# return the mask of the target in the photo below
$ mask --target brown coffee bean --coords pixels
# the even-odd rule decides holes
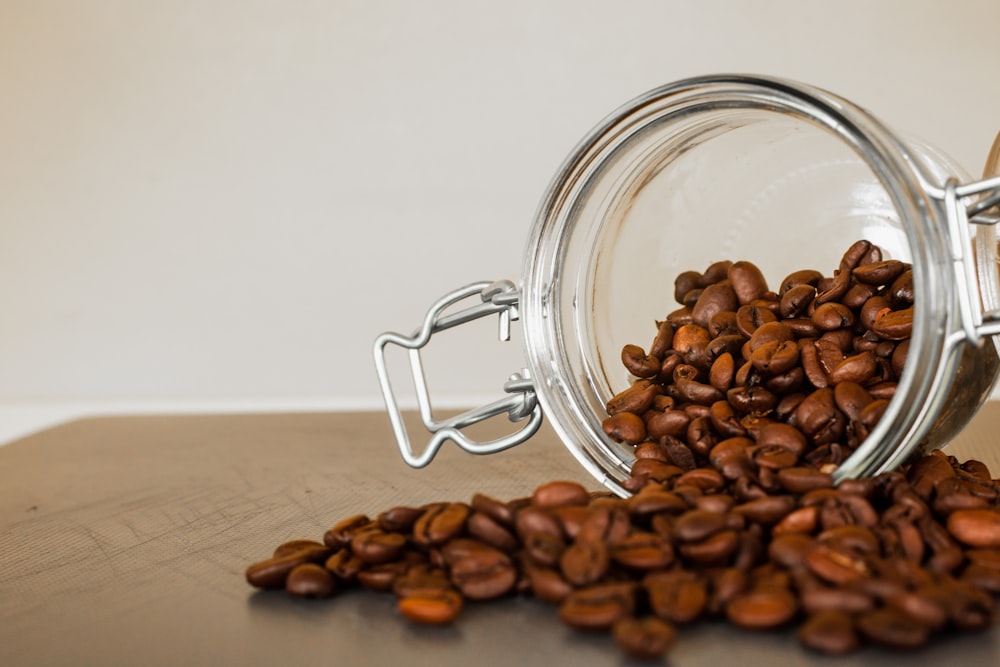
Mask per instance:
[[[463,598],[458,592],[445,588],[439,589],[429,589],[400,598],[397,603],[397,607],[401,614],[409,620],[418,623],[428,625],[447,625],[454,621],[459,615],[463,606]]]
[[[701,273],[694,271],[686,271],[679,274],[674,281],[674,298],[676,302],[683,303],[685,295],[692,290],[699,288],[701,281]]]
[[[813,269],[805,269],[796,271],[788,275],[781,283],[779,287],[779,294],[783,295],[792,288],[798,285],[809,285],[815,287],[823,277],[822,273]]]
[[[733,288],[728,280],[724,280],[705,287],[692,308],[692,321],[697,325],[703,327],[707,331],[711,318],[719,312],[730,311],[736,311],[740,304]]]
[[[399,533],[388,533],[378,529],[362,531],[354,534],[350,544],[352,552],[365,563],[374,564],[396,560],[401,554],[407,543],[406,537]]]
[[[296,539],[284,543],[276,547],[272,555],[276,558],[287,556],[303,551],[307,551],[311,552],[317,550],[325,552],[325,555],[313,560],[313,562],[319,562],[332,552],[325,544],[313,540],[301,539]]]
[[[736,325],[739,333],[745,337],[750,338],[758,328],[765,324],[777,322],[777,316],[770,310],[763,306],[751,304],[747,304],[739,307],[736,313]]]
[[[331,548],[336,549],[346,546],[350,543],[354,533],[368,526],[372,523],[371,519],[366,515],[358,514],[346,518],[338,522],[324,534],[323,540],[326,545]]]
[[[993,549],[1000,548],[1000,511],[993,509],[962,509],[952,512],[947,518],[947,530],[956,540],[971,547]]]
[[[864,636],[878,644],[898,649],[912,649],[923,645],[929,640],[929,632],[928,628],[916,622],[909,616],[901,611],[889,608],[882,608],[862,614],[857,619],[857,627]]]
[[[798,638],[801,644],[809,649],[829,655],[843,655],[858,649],[860,642],[851,615],[842,611],[827,610],[812,613],[798,631]]]
[[[507,552],[512,552],[518,548],[519,542],[509,529],[498,522],[490,516],[482,512],[474,511],[469,517],[466,527],[470,535],[492,546]]]
[[[469,505],[462,503],[436,503],[428,508],[415,523],[413,527],[413,539],[419,544],[425,546],[439,545],[456,536],[464,530],[466,522],[471,510]]]
[[[621,360],[626,369],[633,375],[639,378],[652,378],[659,374],[662,362],[660,358],[650,354],[646,354],[642,348],[636,345],[629,344],[624,346],[621,352]]]
[[[605,409],[611,417],[621,413],[631,413],[638,415],[649,409],[655,399],[661,392],[660,387],[647,380],[638,380],[608,401]]]
[[[650,607],[654,614],[660,618],[673,623],[684,624],[692,623],[703,615],[708,601],[708,593],[704,581],[682,570],[650,573],[643,580],[643,586],[646,591]]]
[[[809,307],[817,294],[815,286],[807,284],[800,284],[791,287],[782,294],[779,304],[779,313],[783,319],[788,319],[795,318],[807,313]]]
[[[646,437],[646,427],[641,417],[631,412],[618,412],[603,421],[602,426],[605,433],[615,441],[636,444],[643,441]]]
[[[514,512],[510,505],[485,495],[477,492],[473,496],[471,500],[471,506],[475,511],[480,512],[488,516],[504,527],[513,527],[514,523]]]
[[[797,613],[798,605],[794,596],[787,590],[779,588],[767,587],[748,591],[736,597],[726,605],[725,612],[728,619],[734,624],[747,629],[768,629],[781,626],[791,621]]]
[[[823,331],[829,331],[853,326],[855,322],[855,318],[854,314],[848,307],[836,302],[826,302],[816,307],[810,317],[813,324],[819,329]]]
[[[536,488],[532,496],[532,503],[536,506],[544,508],[551,508],[568,505],[586,505],[590,499],[590,493],[583,485],[573,481],[561,481],[549,482]]]
[[[899,310],[879,311],[870,329],[884,339],[893,340],[901,340],[910,337],[913,323],[913,306]]]
[[[799,345],[793,340],[785,341],[770,341],[759,346],[753,351],[749,360],[754,367],[762,373],[769,376],[780,375],[793,369],[799,361]]]
[[[822,544],[816,544],[806,556],[805,563],[809,570],[822,579],[835,585],[844,585],[864,579],[871,575],[871,569],[863,559]]]
[[[455,559],[450,565],[450,579],[453,584],[468,600],[489,600],[505,595],[512,590],[517,580],[517,572],[508,556],[500,551],[483,544],[483,548],[473,555]]]
[[[303,563],[292,569],[288,574],[285,586],[286,591],[293,596],[305,598],[324,598],[332,596],[336,590],[336,582],[330,572],[323,567],[314,563]]]
[[[635,585],[630,583],[608,583],[581,588],[569,594],[562,602],[559,609],[559,617],[566,624],[575,628],[590,630],[606,630],[620,619],[631,615],[635,608]]]
[[[905,271],[909,269],[909,265],[898,260],[885,260],[883,261],[856,267],[852,272],[853,278],[858,281],[869,285],[878,286],[889,285],[894,281]]]
[[[560,570],[567,581],[575,586],[585,586],[596,583],[606,574],[610,565],[610,548],[604,541],[578,539],[563,552],[559,560]]]
[[[740,535],[736,530],[724,530],[713,535],[700,542],[690,542],[679,545],[678,549],[680,553],[687,561],[702,565],[719,565],[724,564],[739,550],[741,542]]]
[[[860,384],[867,383],[876,374],[877,368],[876,358],[873,353],[865,351],[845,358],[829,371],[828,376],[830,381],[835,384],[846,382],[852,382]]]
[[[843,414],[836,407],[833,390],[827,387],[816,390],[800,402],[794,413],[795,424],[817,445],[829,443],[838,441],[843,435],[846,428],[846,420]]]
[[[776,536],[787,533],[799,533],[808,534],[813,532],[819,524],[819,512],[817,507],[802,507],[794,510],[788,514],[772,527],[772,535]]]
[[[701,366],[708,367],[712,361],[708,358],[707,349],[712,339],[707,329],[697,324],[688,324],[678,328],[675,332],[673,342],[673,349],[682,356],[686,363]]]
[[[711,468],[702,467],[686,472],[674,480],[674,485],[675,493],[678,488],[685,487],[692,487],[696,488],[703,493],[714,493],[722,489],[725,484],[725,480],[719,472]]]
[[[733,511],[742,515],[748,519],[764,525],[770,525],[778,522],[796,508],[796,500],[793,496],[783,495],[772,495],[748,501],[735,506]]]
[[[676,632],[673,627],[665,621],[655,617],[634,618],[630,616],[626,616],[617,620],[612,627],[612,635],[619,648],[629,657],[644,660],[652,660],[662,657],[674,643],[676,638]]]
[[[245,578],[250,585],[262,589],[275,589],[284,587],[290,572],[295,568],[304,564],[323,560],[331,551],[327,548],[314,547],[300,549],[284,555],[270,558],[250,565],[245,572]]]
[[[612,560],[620,565],[635,570],[646,571],[668,567],[674,560],[673,549],[669,541],[656,533],[636,532],[615,543],[610,552]]]
[[[421,508],[403,506],[399,506],[378,514],[376,521],[383,531],[392,532],[405,532],[410,530],[418,518],[422,515],[425,510]]]
[[[648,412],[645,425],[647,437],[657,441],[666,436],[675,437],[684,437],[691,420],[690,416],[682,410],[671,410],[660,412]]]

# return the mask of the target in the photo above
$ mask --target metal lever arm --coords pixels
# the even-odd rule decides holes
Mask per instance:
[[[503,388],[507,396],[491,403],[442,421],[434,419],[426,380],[420,356],[420,349],[426,346],[434,333],[492,314],[499,315],[501,341],[509,339],[510,321],[516,319],[519,294],[511,281],[473,283],[445,295],[432,305],[426,314],[422,326],[409,336],[387,331],[377,337],[374,344],[374,359],[386,408],[401,455],[407,464],[416,468],[424,467],[432,460],[445,441],[451,440],[464,450],[474,454],[487,454],[497,452],[519,444],[533,435],[541,424],[542,415],[527,371],[512,375]],[[420,454],[414,452],[389,378],[385,354],[386,346],[392,344],[408,349],[411,373],[423,425],[432,436]],[[521,428],[503,437],[488,442],[477,442],[462,432],[463,428],[504,413],[514,422],[529,420]],[[479,296],[479,303],[448,314],[444,312],[458,303]]]

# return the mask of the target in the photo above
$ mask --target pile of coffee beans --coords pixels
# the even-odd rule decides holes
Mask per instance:
[[[623,651],[633,657],[655,659],[673,644],[677,628],[704,619],[721,619],[751,631],[796,626],[803,646],[827,654],[847,653],[868,642],[904,650],[919,647],[940,632],[981,630],[992,624],[995,594],[1000,593],[1000,480],[992,480],[984,465],[934,452],[895,472],[833,486],[830,474],[805,466],[780,470],[778,491],[748,495],[735,492],[722,473],[711,465],[695,468],[663,482],[651,482],[627,500],[589,491],[574,481],[554,481],[537,488],[531,496],[505,502],[477,493],[470,501],[394,507],[374,517],[355,515],[336,523],[319,541],[299,540],[280,545],[271,557],[250,566],[245,575],[251,585],[309,598],[326,598],[352,586],[395,593],[401,615],[420,624],[450,624],[466,605],[517,595],[530,595],[558,606],[558,618],[575,629],[610,632]]]
[[[833,485],[832,471],[865,437],[886,408],[905,358],[913,301],[910,267],[881,257],[879,249],[863,241],[850,247],[832,279],[810,271],[795,272],[773,294],[753,264],[724,262],[677,278],[677,298],[684,306],[659,324],[650,352],[628,345],[621,356],[636,382],[609,402],[606,432],[636,449],[627,498],[589,491],[574,481],[552,481],[529,496],[505,502],[477,493],[468,501],[394,507],[374,516],[355,515],[338,522],[318,540],[297,540],[280,545],[270,557],[246,568],[247,582],[261,589],[282,589],[298,597],[326,598],[352,586],[394,593],[403,617],[421,624],[448,624],[457,619],[464,605],[526,594],[558,606],[558,618],[575,629],[608,632],[628,656],[656,660],[673,645],[678,627],[713,618],[753,631],[795,627],[803,647],[825,654],[844,654],[868,643],[899,649],[919,648],[940,632],[984,630],[994,619],[994,596],[1000,593],[1000,484],[980,461],[961,462],[939,451],[924,454],[894,472]]]
[[[766,489],[775,487],[775,471],[802,462],[821,469],[835,469],[865,438],[886,410],[906,359],[913,319],[913,282],[911,266],[901,261],[883,259],[880,247],[862,239],[848,248],[831,278],[811,269],[794,271],[781,282],[778,292],[771,291],[761,271],[752,262],[719,261],[702,272],[684,271],[675,279],[675,297],[682,306],[656,323],[656,333],[648,352],[636,344],[625,345],[621,354],[623,365],[637,380],[608,402],[604,431],[615,440],[637,446],[628,490],[635,491],[650,479],[662,481],[675,465],[685,469],[710,461],[732,481],[740,478]]]

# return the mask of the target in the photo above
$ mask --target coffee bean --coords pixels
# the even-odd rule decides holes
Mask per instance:
[[[570,481],[552,481],[537,488],[532,495],[532,503],[538,507],[547,508],[569,505],[586,505],[590,498],[590,494],[584,486],[576,482]]]
[[[728,619],[734,624],[747,629],[768,629],[778,627],[787,623],[797,614],[798,604],[793,595],[787,590],[779,588],[767,587],[748,591],[736,597],[726,605],[725,612]]]
[[[704,582],[691,574],[683,571],[663,571],[647,575],[643,580],[643,586],[647,594],[651,610],[659,617],[672,623],[685,624],[695,621],[702,615],[706,608],[708,600],[707,590]]]
[[[928,628],[916,622],[908,615],[900,611],[890,608],[883,608],[864,613],[857,618],[857,627],[864,636],[879,644],[898,649],[912,649],[923,645],[928,641],[929,635]]]
[[[630,616],[626,616],[616,621],[612,627],[612,635],[619,648],[629,657],[645,660],[652,660],[663,656],[674,643],[676,638],[676,632],[670,624],[656,617],[635,618]]]
[[[562,602],[559,609],[559,616],[562,621],[571,627],[590,630],[607,630],[620,619],[631,615],[635,607],[635,585],[630,583],[608,583],[581,588],[569,594]]]
[[[608,546],[604,541],[578,539],[563,552],[559,560],[560,570],[567,581],[576,586],[584,586],[595,583],[606,574],[610,565],[610,551]]]
[[[860,642],[851,615],[842,611],[832,610],[813,612],[798,631],[798,639],[805,647],[818,652],[830,655],[842,655],[853,651],[858,648]]]
[[[336,589],[336,583],[330,572],[323,567],[314,563],[305,563],[295,567],[289,572],[285,585],[286,591],[293,596],[307,598],[324,598],[333,595]]]
[[[948,516],[947,525],[948,532],[959,541],[971,547],[996,549],[1000,547],[1000,511],[992,509],[961,509],[953,512]]]
[[[442,589],[430,589],[399,598],[396,606],[402,615],[413,622],[429,625],[444,625],[452,623],[459,615],[463,606],[463,597],[454,590]]]

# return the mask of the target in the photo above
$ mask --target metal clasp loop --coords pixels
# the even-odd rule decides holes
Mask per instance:
[[[513,374],[503,386],[506,396],[489,404],[441,421],[434,418],[427,384],[419,351],[426,346],[434,333],[493,314],[499,315],[499,336],[501,340],[510,340],[510,322],[518,318],[517,305],[520,294],[511,281],[474,283],[446,294],[433,304],[426,314],[422,326],[409,336],[387,331],[377,337],[374,344],[374,359],[383,396],[396,441],[405,462],[415,468],[424,467],[432,460],[445,441],[452,440],[462,449],[472,454],[491,454],[514,446],[533,436],[541,424],[542,414],[527,370]],[[384,350],[390,343],[409,350],[410,369],[423,425],[432,436],[421,453],[414,452],[389,378]],[[488,442],[478,442],[467,436],[461,429],[504,413],[514,422],[528,420],[521,428],[503,437]],[[443,311],[477,295],[480,302],[449,314]]]
[[[1000,175],[967,184],[959,184],[953,179],[949,179],[941,193],[951,242],[951,258],[958,297],[959,315],[962,329],[951,334],[952,343],[963,342],[979,346],[983,337],[1000,334],[1000,311],[983,312],[978,300],[978,285],[972,253],[973,245],[969,224],[994,225],[1000,222],[1000,218],[993,209],[1000,203]],[[969,205],[962,204],[962,199],[979,195],[977,199]]]

